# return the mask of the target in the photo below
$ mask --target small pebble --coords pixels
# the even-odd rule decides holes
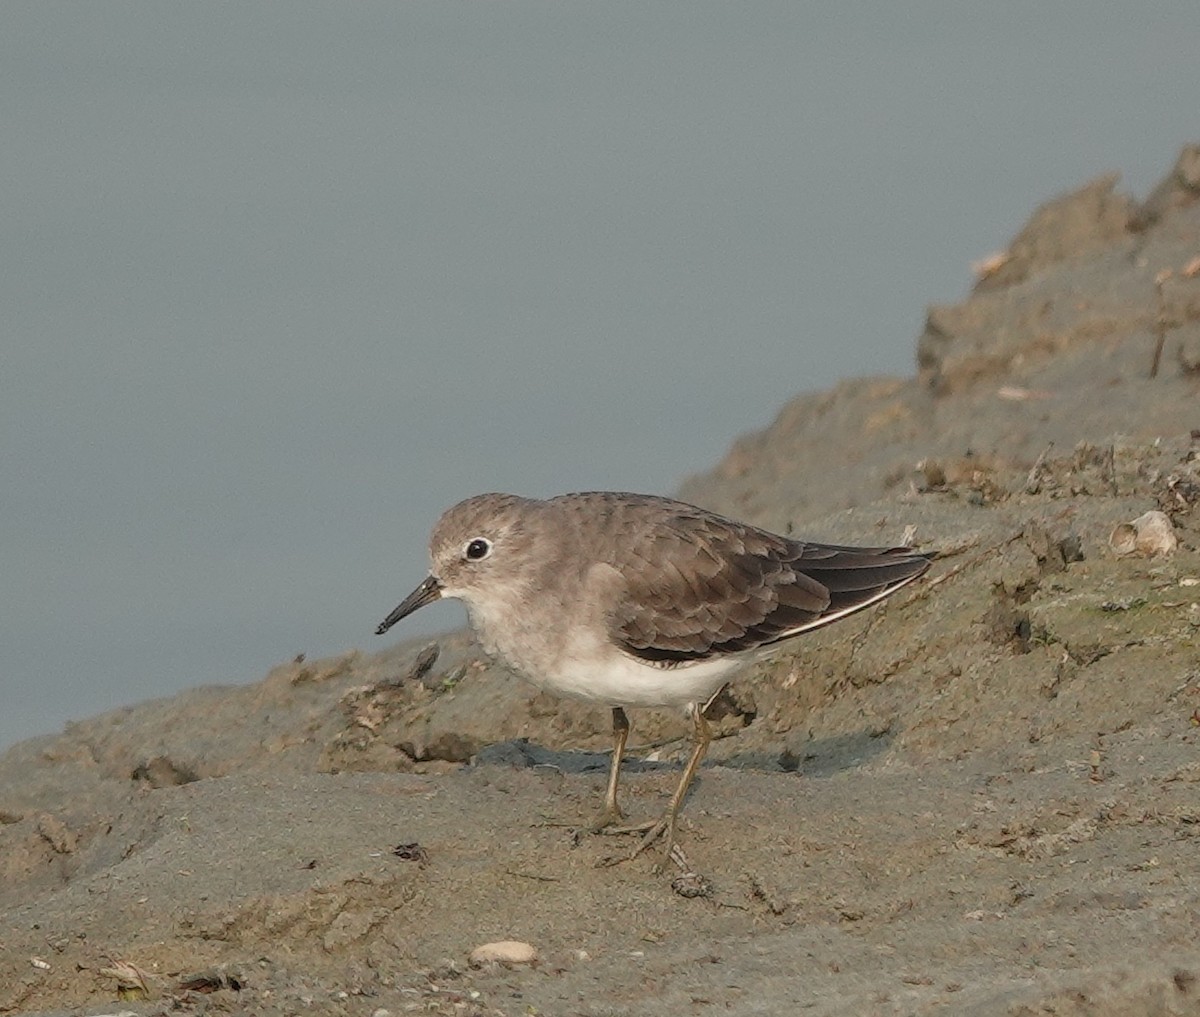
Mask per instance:
[[[687,872],[675,878],[671,884],[673,891],[684,898],[710,897],[714,894],[711,882],[696,872]]]
[[[1162,554],[1170,554],[1176,550],[1178,542],[1171,519],[1164,513],[1156,510],[1147,512],[1131,522],[1122,523],[1115,527],[1109,538],[1110,547],[1119,555],[1137,553],[1147,557]]]
[[[498,941],[477,946],[469,955],[469,964],[473,967],[480,967],[488,964],[497,963],[508,965],[527,964],[535,963],[538,958],[537,950],[530,944],[518,941]]]

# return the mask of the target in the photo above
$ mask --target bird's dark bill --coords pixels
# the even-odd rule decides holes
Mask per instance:
[[[442,590],[442,584],[435,576],[430,575],[391,612],[377,628],[376,634],[381,635],[402,619],[422,607],[440,598]]]

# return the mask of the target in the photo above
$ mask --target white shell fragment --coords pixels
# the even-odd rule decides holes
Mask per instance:
[[[1119,523],[1112,531],[1109,538],[1109,545],[1116,554],[1125,555],[1133,553],[1136,547],[1136,530],[1132,523]]]
[[[518,941],[498,941],[477,946],[469,955],[469,963],[473,968],[495,963],[511,965],[536,963],[538,956],[537,950],[530,944]]]
[[[1145,556],[1173,553],[1179,544],[1170,518],[1163,512],[1155,510],[1145,513],[1131,522],[1120,524],[1114,528],[1109,538],[1110,547],[1119,555],[1135,553]]]

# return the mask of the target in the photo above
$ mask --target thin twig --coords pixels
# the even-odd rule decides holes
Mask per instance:
[[[980,563],[992,554],[1024,537],[1024,529],[992,546],[980,554],[963,562],[946,572],[920,585],[910,599],[909,603],[918,599],[924,599],[937,587],[955,577],[963,571]]]
[[[544,882],[561,882],[559,878],[532,873],[522,872],[510,869],[506,869],[505,874],[516,877],[529,879]]]
[[[1105,468],[1108,475],[1110,489],[1110,493],[1114,498],[1119,494],[1118,489],[1115,465],[1115,445],[1109,444],[1106,454],[1105,463]]]
[[[1168,329],[1168,323],[1164,295],[1164,283],[1170,275],[1170,270],[1164,270],[1157,274],[1154,281],[1158,304],[1158,312],[1156,317],[1154,331],[1156,338],[1156,343],[1149,376],[1152,380],[1157,376]]]
[[[1025,493],[1032,495],[1037,494],[1041,487],[1041,472],[1046,459],[1054,444],[1050,441],[1045,448],[1037,458],[1028,474],[1025,485]]]

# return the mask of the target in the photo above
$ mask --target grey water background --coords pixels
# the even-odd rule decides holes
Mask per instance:
[[[255,681],[280,660],[380,647],[372,628],[423,575],[425,535],[441,509],[489,488],[541,495],[596,487],[670,493],[685,475],[712,466],[737,434],[766,425],[788,397],[858,373],[909,373],[926,303],[964,297],[973,260],[1003,246],[1037,204],[1110,168],[1142,196],[1200,130],[1200,9],[1194,2],[816,4],[804,3],[438,3],[7,3],[0,12],[0,172],[0,746],[112,707],[206,683]],[[462,610],[438,605],[396,636],[457,624]]]

